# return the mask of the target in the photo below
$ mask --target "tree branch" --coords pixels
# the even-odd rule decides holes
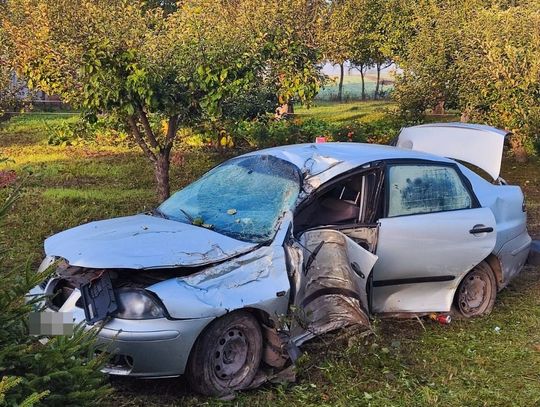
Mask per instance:
[[[148,118],[146,113],[140,105],[137,105],[137,112],[141,121],[142,124],[151,146],[155,149],[157,149],[160,147],[151,128]]]
[[[170,150],[172,148],[174,140],[176,136],[178,125],[178,121],[179,117],[178,115],[174,115],[169,118],[168,125],[168,129],[166,137],[165,148]]]
[[[143,151],[153,163],[157,162],[157,158],[155,154],[149,148],[140,132],[138,127],[137,122],[133,116],[128,116],[128,122],[130,127],[132,131],[132,134],[136,141]]]

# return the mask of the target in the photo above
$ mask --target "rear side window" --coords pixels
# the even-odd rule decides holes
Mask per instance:
[[[394,165],[389,168],[388,178],[389,184],[389,196],[388,217],[419,214],[472,208],[473,201],[461,178],[454,168],[449,166],[423,165]]]

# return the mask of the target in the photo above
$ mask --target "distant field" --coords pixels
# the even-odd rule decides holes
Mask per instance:
[[[361,97],[361,75],[345,75],[343,85],[343,100],[359,100]],[[338,86],[339,78],[336,76],[331,77],[332,82],[324,86],[322,90],[318,93],[317,99],[322,100],[336,100],[338,93]],[[376,86],[376,75],[369,73],[365,79],[365,91],[367,99],[373,99]],[[393,87],[393,81],[388,74],[382,77],[384,82],[379,92],[387,94]]]

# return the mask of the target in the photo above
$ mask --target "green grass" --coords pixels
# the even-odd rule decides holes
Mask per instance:
[[[314,118],[340,124],[352,121],[369,122],[381,120],[386,115],[396,107],[393,103],[386,101],[370,101],[364,102],[360,101],[339,103],[324,101],[315,101],[314,105],[308,108],[301,106],[295,109],[296,116],[303,118]]]
[[[182,379],[147,380],[113,379],[112,383],[116,391],[107,402],[112,406],[202,405],[322,406],[540,406],[540,269],[530,267],[498,296],[494,312],[487,318],[455,321],[445,327],[429,321],[401,320],[374,320],[374,334],[365,338],[346,331],[314,341],[305,347],[305,355],[298,367],[297,383],[288,385],[267,385],[255,390],[239,394],[234,401],[206,399],[191,394]],[[0,130],[0,152],[14,160],[0,169],[14,169],[24,181],[23,192],[1,233],[9,243],[11,264],[29,261],[36,265],[42,255],[42,239],[56,232],[89,221],[145,211],[156,205],[151,167],[138,150],[125,148],[53,147],[46,145],[47,129],[43,122],[44,116],[26,115],[15,118]],[[509,160],[505,162],[502,174],[508,181],[522,186],[527,197],[530,231],[540,233],[540,161],[534,157],[528,164],[521,165]],[[352,120],[378,120],[392,104],[384,102],[340,104],[319,103],[309,110],[299,109],[297,114],[341,122]],[[215,154],[189,152],[182,154],[184,166],[172,165],[172,189],[182,187],[224,158]],[[54,123],[64,119],[46,115],[47,123]]]

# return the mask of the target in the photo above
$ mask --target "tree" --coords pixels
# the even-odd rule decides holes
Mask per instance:
[[[127,124],[133,137],[149,160],[153,163],[159,199],[166,199],[170,194],[169,179],[170,156],[179,128],[205,123],[216,123],[228,113],[223,111],[223,102],[245,91],[261,77],[274,78],[279,99],[287,101],[294,97],[307,103],[318,90],[319,78],[312,62],[316,59],[316,50],[308,33],[313,25],[300,26],[316,18],[317,8],[307,1],[291,0],[289,7],[279,8],[271,1],[255,2],[251,0],[226,1],[216,0],[187,0],[179,4],[177,9],[155,7],[155,2],[142,3],[124,0],[99,1],[83,0],[13,0],[8,3],[7,23],[3,24],[15,48],[14,61],[19,73],[27,79],[30,87],[36,87],[50,94],[60,95],[64,101],[95,113],[115,114]],[[29,26],[38,27],[28,31]]]
[[[355,34],[347,11],[348,7],[347,1],[333,1],[328,3],[323,17],[323,21],[319,28],[321,33],[319,33],[322,51],[322,59],[326,61],[330,61],[335,65],[339,65],[340,71],[338,86],[338,99],[341,103],[343,96],[344,63],[351,58],[351,54],[352,42]]]
[[[415,117],[422,117],[427,108],[443,110],[447,108],[456,108],[458,104],[458,95],[459,81],[456,68],[462,40],[461,32],[464,24],[469,15],[473,15],[476,7],[475,1],[461,0],[424,0],[413,5],[414,19],[411,29],[414,33],[403,52],[399,67],[403,69],[403,75],[397,79],[394,95],[402,110],[409,113]]]
[[[23,85],[15,80],[14,73],[11,64],[11,57],[10,53],[11,49],[9,45],[7,37],[0,24],[0,122],[10,116],[7,112],[17,110],[20,106],[20,102],[18,95]],[[1,24],[1,15],[4,6],[0,3],[0,22]]]
[[[511,140],[512,149],[518,161],[525,161],[529,152],[533,152],[534,144],[540,133],[540,2],[536,0],[518,5],[502,8],[497,5],[479,11],[474,19],[470,20],[463,32],[464,43],[462,55],[458,67],[458,74],[462,85],[459,90],[460,106],[465,115],[476,121],[486,122],[492,125],[508,129],[513,132]]]
[[[352,39],[350,60],[352,65],[360,72],[361,78],[361,96],[362,100],[366,100],[365,83],[365,77],[366,71],[375,63],[373,62],[375,42],[374,44],[373,20],[377,18],[372,12],[369,0],[352,0],[347,2],[347,15],[353,27],[354,34]]]
[[[275,1],[245,0],[243,19],[241,23],[243,28],[253,37],[263,39],[259,43],[260,53],[262,60],[262,74],[264,78],[274,84],[277,89],[277,97],[280,104],[289,104],[294,100],[308,106],[319,91],[324,75],[322,75],[318,64],[321,59],[319,39],[317,35],[321,22],[324,0],[290,0],[286,3],[286,7],[277,7]]]
[[[404,72],[395,85],[394,97],[402,110],[417,119],[422,117],[426,109],[443,110],[447,108],[460,109],[463,120],[470,119],[507,129],[515,133],[511,140],[512,149],[519,160],[525,160],[528,152],[532,152],[540,130],[540,38],[540,1],[469,0],[451,1],[424,0],[413,6],[414,14],[410,40],[407,47],[400,52],[399,63]]]
[[[333,45],[330,49],[336,61],[348,59],[353,67],[360,72],[362,84],[361,99],[366,99],[365,84],[365,75],[367,70],[376,64],[379,74],[382,66],[389,58],[385,46],[385,33],[386,27],[381,23],[386,4],[381,0],[349,0],[332,3],[334,8],[330,21],[334,23],[329,25],[329,40],[336,38],[340,40],[329,41]],[[379,75],[376,93],[378,93]]]
[[[370,25],[369,30],[372,34],[372,59],[375,65],[377,76],[374,97],[376,99],[380,96],[381,76],[381,71],[389,67],[399,58],[399,54],[403,46],[409,40],[411,17],[410,8],[408,2],[399,0],[374,0],[369,3],[369,17]]]

